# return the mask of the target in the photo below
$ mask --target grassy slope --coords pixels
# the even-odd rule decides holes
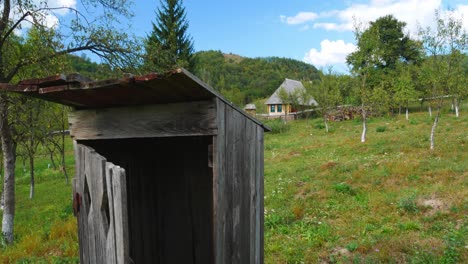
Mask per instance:
[[[291,130],[282,134],[267,134],[265,141],[265,249],[266,263],[310,263],[335,261],[365,263],[388,262],[439,263],[446,260],[468,261],[466,243],[467,235],[467,147],[467,117],[463,115],[459,120],[448,114],[444,115],[437,130],[435,152],[430,154],[428,138],[431,122],[426,113],[411,114],[411,121],[407,122],[402,116],[394,119],[372,119],[369,125],[368,142],[362,145],[359,141],[361,126],[358,120],[332,124],[333,132],[326,135],[319,119],[290,122]],[[60,172],[47,168],[47,160],[44,156],[38,163],[36,198],[32,201],[28,199],[29,186],[28,175],[18,162],[16,233],[16,245],[7,248],[0,246],[0,263],[77,263],[77,248],[76,221],[72,215],[70,186],[66,185]],[[68,147],[68,162],[71,176],[73,164],[71,143]],[[436,201],[437,211],[421,204],[429,200]]]
[[[429,153],[429,134],[432,121],[425,113],[410,115],[409,123],[403,116],[392,119],[374,119],[369,123],[368,143],[360,144],[361,123],[357,120],[331,124],[334,132],[326,134],[319,119],[290,122],[291,130],[282,134],[267,134],[265,142],[265,249],[266,263],[293,263],[344,262],[371,263],[382,262],[411,263],[431,263],[468,261],[466,245],[467,233],[468,190],[467,186],[467,162],[468,120],[467,116],[457,119],[447,114],[442,117],[436,135],[436,151]],[[431,209],[428,203],[432,203],[435,209]]]
[[[76,228],[76,221],[72,214],[71,197],[71,185],[67,185],[63,174],[58,170],[48,168],[48,158],[41,155],[36,163],[36,191],[34,200],[29,200],[29,171],[23,167],[21,160],[17,161],[16,180],[16,197],[17,201],[15,221],[15,245],[7,247],[0,245],[0,263],[78,263],[78,240]],[[74,163],[72,145],[70,140],[67,146],[67,168],[72,178],[74,174]]]

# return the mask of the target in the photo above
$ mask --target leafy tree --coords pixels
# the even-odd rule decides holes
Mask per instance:
[[[329,132],[328,120],[328,113],[333,109],[337,107],[342,102],[342,98],[340,90],[340,79],[338,75],[332,71],[332,68],[329,68],[327,73],[320,72],[321,79],[317,82],[308,85],[311,86],[310,90],[313,98],[314,98],[318,105],[317,111],[321,113],[327,133]]]
[[[397,73],[397,77],[393,78],[394,100],[401,110],[401,106],[405,106],[406,111],[405,112],[406,120],[409,120],[409,112],[408,110],[409,102],[413,100],[413,101],[418,99],[419,93],[416,89],[413,78],[411,69],[412,70],[411,66],[400,64],[396,71]]]
[[[383,109],[392,105],[393,94],[391,87],[391,79],[399,63],[411,64],[419,62],[421,54],[420,44],[416,41],[412,40],[408,35],[403,32],[406,23],[399,21],[391,15],[387,15],[378,19],[370,24],[366,30],[361,24],[355,24],[355,37],[357,41],[357,50],[347,56],[347,63],[352,66],[352,72],[358,79],[360,83],[359,88],[359,95],[362,106],[363,132],[361,136],[361,142],[366,142],[367,123],[367,109],[371,102],[376,106]]]
[[[427,56],[424,61],[421,67],[421,80],[429,92],[428,93],[431,97],[431,103],[436,107],[437,111],[431,130],[430,137],[430,149],[433,150],[435,145],[435,132],[440,116],[442,107],[447,96],[455,96],[456,99],[467,94],[466,83],[466,77],[463,71],[463,63],[464,55],[468,50],[468,35],[462,28],[462,22],[449,14],[443,16],[437,11],[435,15],[437,24],[435,29],[428,28],[424,29],[420,29],[420,35],[423,41]]]
[[[50,75],[51,70],[61,66],[65,55],[76,52],[89,51],[99,56],[116,67],[124,68],[131,64],[135,63],[132,53],[138,50],[136,43],[127,34],[117,33],[114,22],[117,18],[121,19],[131,16],[128,0],[91,0],[81,1],[85,8],[98,7],[92,24],[87,19],[83,13],[73,8],[49,6],[48,1],[36,1],[30,0],[16,1],[6,0],[1,2],[0,29],[0,84],[6,85],[26,77],[40,77],[44,74]],[[15,180],[16,148],[15,135],[18,130],[15,126],[18,116],[14,107],[18,105],[17,97],[1,92],[0,97],[0,133],[4,163],[4,206],[2,226],[2,232],[7,243],[13,243],[15,204],[15,197],[14,186]],[[61,23],[51,28],[47,23],[60,10],[70,10],[74,15],[70,21],[57,19]],[[15,34],[17,30],[22,30],[24,25],[28,25],[29,29],[28,34],[24,37]]]
[[[376,71],[374,66],[378,60],[377,56],[369,56],[369,54],[377,43],[378,42],[376,28],[372,27],[365,31],[363,31],[363,26],[359,24],[355,24],[355,31],[354,29],[355,38],[358,43],[358,50],[350,54],[346,59],[348,64],[352,66],[351,72],[355,77],[357,81],[357,89],[356,93],[358,94],[361,105],[361,113],[363,128],[361,136],[361,142],[366,142],[367,126],[367,108],[371,101],[372,89],[373,87],[368,84],[368,79]]]
[[[181,0],[160,0],[161,6],[156,13],[156,23],[152,23],[153,29],[145,42],[146,57],[144,66],[145,70],[162,72],[179,67],[186,67],[191,69],[192,65],[193,41],[187,32],[188,26],[188,22],[186,19],[186,13]]]

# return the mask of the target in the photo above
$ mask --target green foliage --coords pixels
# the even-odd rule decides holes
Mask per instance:
[[[380,126],[376,128],[376,132],[382,133],[380,132],[385,132],[387,128],[386,126]]]
[[[120,78],[122,74],[118,71],[113,69],[109,64],[103,63],[98,63],[91,61],[89,57],[84,54],[80,55],[82,56],[70,55],[66,56],[66,65],[65,72],[76,72],[93,80],[100,80],[114,78]]]
[[[344,194],[352,195],[352,196],[356,195],[356,191],[349,185],[346,183],[342,182],[342,183],[335,184],[333,187],[336,192]]]
[[[402,209],[407,212],[410,213],[415,213],[419,211],[419,207],[416,200],[416,195],[413,194],[413,195],[406,196],[401,198],[398,202],[398,208]]]
[[[270,96],[286,78],[298,80],[314,80],[318,78],[318,70],[313,66],[306,63],[291,59],[273,57],[265,58],[246,58],[231,54],[224,54],[220,51],[202,51],[194,54],[193,58],[194,62],[193,73],[206,83],[218,91],[228,91],[237,88],[243,93],[242,103],[248,103],[260,98],[265,98]]]
[[[153,30],[145,41],[145,48],[146,52],[144,64],[145,71],[164,72],[179,67],[192,68],[193,39],[187,34],[188,24],[186,17],[186,13],[181,0],[160,0],[161,6],[156,13],[156,21],[153,25]]]
[[[359,246],[359,244],[355,241],[353,241],[346,245],[346,250],[347,248],[350,252],[354,252]]]
[[[288,122],[285,122],[279,119],[276,119],[272,120],[263,122],[272,130],[269,132],[275,134],[280,133],[284,133],[289,131],[290,130],[290,126]]]
[[[368,66],[376,69],[378,73],[381,70],[386,71],[391,69],[395,69],[398,62],[403,61],[409,63],[419,61],[421,54],[419,43],[411,39],[408,34],[403,33],[406,22],[398,21],[392,14],[378,18],[378,19],[370,23],[370,27],[362,32],[357,32],[358,49],[347,57],[348,64],[352,65],[354,70],[361,70]]]

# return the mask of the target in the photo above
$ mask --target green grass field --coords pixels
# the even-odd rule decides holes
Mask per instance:
[[[426,112],[410,115],[410,120],[406,121],[403,116],[373,119],[369,122],[367,143],[360,143],[361,124],[359,120],[332,123],[332,132],[327,134],[320,119],[290,122],[287,132],[276,134],[267,134],[265,141],[265,253],[266,263],[464,263],[468,262],[467,235],[468,213],[467,167],[468,117],[462,117],[458,119],[446,113],[442,116],[436,135],[436,149],[432,154],[429,150],[429,137],[432,121]]]
[[[321,119],[290,121],[286,126],[270,123],[272,127],[283,127],[282,133],[267,133],[265,140],[265,263],[468,263],[468,215],[467,166],[468,118],[463,111],[458,119],[446,110],[441,118],[436,134],[436,151],[429,152],[429,133],[432,122],[427,113],[411,114],[408,122],[403,115],[392,118],[372,118],[368,127],[368,142],[360,143],[361,124],[359,120],[331,123],[331,132],[327,134],[323,128]],[[13,246],[0,245],[0,263],[78,263],[78,249],[75,219],[72,214],[71,201],[71,189],[60,172],[47,167],[47,158],[42,156],[37,165],[36,198],[29,200],[29,175],[18,161],[17,180],[16,241]],[[73,175],[73,150],[69,142],[67,154],[70,174]]]

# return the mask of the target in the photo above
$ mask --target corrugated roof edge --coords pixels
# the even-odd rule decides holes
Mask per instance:
[[[188,76],[189,77],[200,85],[206,89],[218,98],[246,117],[262,127],[267,132],[271,131],[271,128],[270,128],[258,120],[254,118],[243,110],[238,107],[231,102],[226,99],[220,94],[207,84],[191,73],[185,69],[184,68],[180,68],[176,70],[176,71],[180,73],[181,72]]]
[[[0,89],[23,94],[34,97],[38,97],[39,94],[58,91],[56,90],[65,88],[46,88],[53,83],[67,85],[75,83],[81,88],[77,89],[95,88],[109,85],[113,83],[126,83],[149,80],[180,73],[185,75],[219,99],[261,127],[266,131],[271,131],[271,128],[270,128],[258,120],[254,118],[238,107],[233,104],[207,84],[202,81],[197,77],[182,67],[163,74],[151,73],[145,75],[139,76],[128,75],[118,79],[110,79],[98,81],[94,81],[78,74],[71,74],[66,76],[62,74],[59,74],[44,78],[31,79],[20,81],[17,85],[13,85],[5,83],[0,83]]]

